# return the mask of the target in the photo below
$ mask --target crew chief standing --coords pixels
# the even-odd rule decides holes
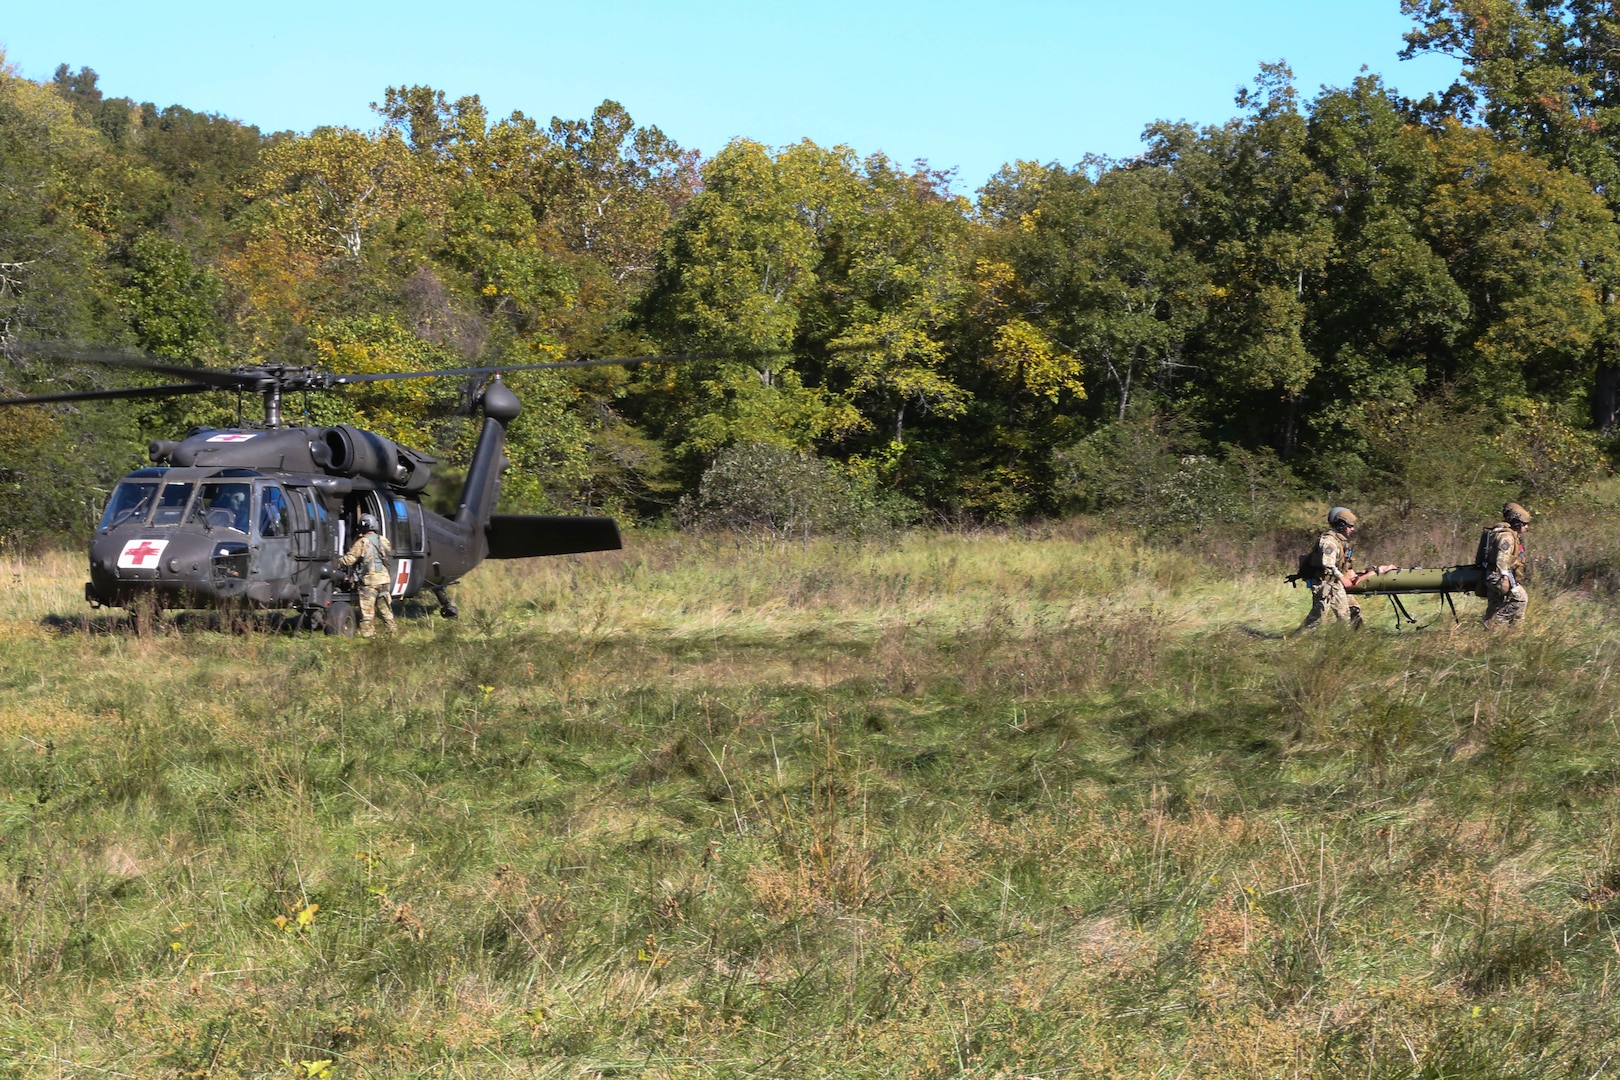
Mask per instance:
[[[361,514],[358,527],[360,534],[349,550],[339,561],[342,567],[359,566],[360,576],[358,591],[360,614],[359,636],[370,639],[375,633],[374,618],[379,614],[389,635],[393,633],[396,624],[390,597],[391,576],[387,561],[391,554],[390,541],[378,532],[376,519],[370,514]]]

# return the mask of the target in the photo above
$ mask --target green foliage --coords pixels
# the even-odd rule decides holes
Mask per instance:
[[[1487,399],[1511,395],[1520,387],[1561,400],[1589,386],[1595,350],[1608,334],[1607,300],[1620,265],[1620,236],[1610,211],[1584,180],[1493,141],[1482,133],[1450,127],[1436,145],[1439,188],[1423,222],[1435,250],[1446,260],[1456,281],[1467,291],[1475,317],[1462,359]]]
[[[743,443],[722,450],[702,476],[697,493],[680,507],[677,514],[692,526],[716,528],[778,540],[807,540],[814,536],[833,535],[860,537],[886,533],[914,518],[917,508],[901,494],[881,486],[872,470],[839,467],[828,461],[770,443]]]
[[[83,337],[98,332],[98,294],[105,286],[104,250],[99,238],[77,212],[68,196],[69,178],[89,171],[94,161],[94,134],[75,119],[72,110],[53,92],[10,74],[0,54],[0,341],[9,342],[20,337]]]
[[[1343,463],[1338,490],[1358,491],[1391,504],[1402,518],[1413,515],[1446,520],[1479,520],[1495,514],[1504,500],[1514,497],[1513,466],[1505,452],[1504,430],[1494,414],[1472,406],[1452,393],[1413,403],[1367,402],[1356,419],[1356,429],[1363,441],[1364,453]]]
[[[360,384],[342,395],[316,395],[310,402],[310,421],[322,424],[359,423],[402,445],[420,448],[438,448],[450,442],[444,430],[462,410],[462,394],[454,379],[423,379],[419,380],[386,380]],[[312,328],[310,343],[321,364],[331,371],[359,374],[405,371],[422,371],[456,366],[460,358],[421,339],[392,317],[372,315],[338,319]]]
[[[907,438],[909,416],[960,417],[969,396],[951,373],[946,338],[966,296],[965,259],[970,230],[964,201],[945,196],[940,177],[921,171],[907,175],[879,156],[857,164],[851,151],[803,142],[774,154],[758,144],[737,140],[705,167],[703,191],[693,198],[666,237],[657,277],[640,305],[645,323],[666,342],[745,354],[740,360],[688,366],[656,375],[642,391],[643,417],[687,458],[701,457],[731,443],[775,441],[801,448],[822,444],[855,452]],[[803,352],[803,360],[772,355],[749,359],[747,353],[765,351]]]
[[[1553,4],[1506,0],[1403,0],[1402,11],[1415,20],[1402,57],[1434,51],[1462,59],[1461,77],[1445,92],[1443,104],[1430,99],[1430,108],[1455,110],[1466,117],[1479,116],[1504,140],[1591,178],[1599,189],[1611,190],[1616,176],[1616,137],[1620,130],[1620,110],[1607,70],[1618,33],[1611,9],[1599,0],[1574,0]]]
[[[1525,498],[1544,503],[1555,502],[1593,477],[1600,467],[1601,459],[1593,435],[1572,425],[1548,408],[1533,401],[1523,406],[1514,422],[1496,437],[1496,443],[1511,464],[1520,491]]]
[[[166,359],[196,361],[211,359],[220,342],[221,328],[218,310],[222,291],[217,276],[207,268],[195,265],[184,246],[152,233],[143,233],[136,239],[130,250],[130,285],[127,317],[139,347]]]
[[[0,385],[14,392],[122,387],[139,376],[29,358],[11,343],[45,338],[127,344],[182,361],[430,369],[594,356],[706,352],[706,360],[532,382],[534,399],[514,430],[510,507],[611,507],[655,516],[690,494],[726,448],[765,443],[869,476],[947,519],[1011,523],[1074,507],[1138,507],[1155,522],[1206,518],[1242,501],[1249,509],[1226,524],[1257,527],[1293,477],[1338,491],[1387,495],[1408,514],[1455,514],[1507,489],[1544,501],[1579,483],[1594,465],[1582,406],[1601,440],[1620,418],[1619,230],[1613,215],[1613,108],[1602,56],[1614,33],[1601,4],[1426,0],[1406,6],[1417,23],[1409,45],[1463,56],[1463,83],[1438,100],[1408,101],[1370,73],[1305,100],[1285,64],[1264,64],[1225,124],[1152,124],[1138,159],[1008,164],[968,201],[948,174],[808,142],[776,148],[738,139],[705,161],[608,100],[581,119],[493,118],[480,98],[412,84],[384,88],[376,131],[329,127],[271,136],[216,115],[104,97],[94,71],[64,66],[43,85],[0,69]],[[309,408],[310,416],[375,423],[396,439],[455,458],[475,435],[460,418],[475,388],[450,382],[438,388],[377,387]],[[203,396],[177,403],[115,402],[83,407],[138,440],[234,420],[234,402]],[[1137,407],[1181,418],[1185,446],[1129,461]],[[1523,430],[1522,441],[1488,445],[1477,436],[1487,417]],[[1380,433],[1393,422],[1436,431],[1431,449]],[[1449,432],[1427,418],[1434,403],[1473,417]]]
[[[1109,425],[1056,453],[1058,494],[1068,509],[1116,514],[1157,532],[1176,536],[1225,526],[1249,534],[1277,525],[1297,491],[1297,480],[1274,453],[1224,445],[1216,456],[1209,454],[1186,419],[1139,407],[1122,422]]]
[[[1003,171],[985,190],[984,201],[1001,228],[988,246],[996,261],[980,264],[981,283],[994,312],[1006,321],[997,329],[995,360],[1018,384],[1055,402],[1065,391],[1085,397],[1078,371],[1053,370],[1057,356],[1075,357],[1090,383],[1112,383],[1116,418],[1126,415],[1135,393],[1168,389],[1179,376],[1188,335],[1204,318],[1208,279],[1189,249],[1177,245],[1171,232],[1175,193],[1163,171],[1149,168],[1104,169],[1095,182],[1083,167],[1069,170],[1024,165]]]
[[[12,549],[33,550],[47,544],[76,543],[89,535],[117,478],[141,464],[145,448],[133,423],[120,417],[114,426],[107,418],[84,411],[49,412],[31,406],[10,409],[0,427],[0,542]]]

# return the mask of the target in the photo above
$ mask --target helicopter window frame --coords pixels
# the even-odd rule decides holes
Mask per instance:
[[[195,481],[171,481],[163,484],[151,514],[151,524],[155,526],[169,526],[179,524],[186,519],[188,510],[196,489]],[[179,496],[176,502],[173,496]]]
[[[279,484],[267,483],[259,486],[257,494],[257,513],[254,518],[257,535],[262,539],[282,539],[292,536],[292,516],[286,494]]]
[[[187,523],[199,523],[211,528],[228,528],[246,535],[252,522],[250,511],[252,502],[251,484],[235,480],[225,481],[215,479],[202,481],[191,512],[186,518]],[[240,512],[217,501],[230,488],[240,488],[245,495]]]
[[[328,511],[326,505],[317,493],[307,486],[292,486],[288,488],[299,497],[291,501],[296,504],[302,503],[303,512],[300,519],[304,524],[300,527],[305,531],[322,532],[328,520]]]
[[[396,555],[419,556],[425,554],[422,510],[419,502],[399,496],[392,496],[388,500],[393,526],[393,542]]]
[[[144,524],[151,512],[161,481],[155,478],[136,481],[123,480],[114,489],[97,529],[101,531],[120,525]]]

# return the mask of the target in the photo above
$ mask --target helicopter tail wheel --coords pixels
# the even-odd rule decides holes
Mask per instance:
[[[355,634],[357,619],[353,606],[348,601],[334,601],[326,608],[324,624],[324,630],[327,635],[340,636],[351,639]]]

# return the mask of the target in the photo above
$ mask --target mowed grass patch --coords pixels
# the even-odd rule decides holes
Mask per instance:
[[[1367,631],[1290,637],[1308,600],[1266,571],[1229,576],[1187,549],[1159,550],[1082,526],[1033,536],[914,534],[893,547],[762,546],[680,537],[633,538],[625,553],[484,566],[461,589],[459,623],[411,610],[397,639],[362,642],[189,620],[137,638],[118,617],[83,618],[72,558],[15,564],[27,588],[0,598],[0,867],[0,1053],[17,1076],[876,1076],[1341,1075],[1593,1075],[1615,1054],[1613,917],[1620,908],[1620,738],[1611,683],[1620,643],[1603,605],[1577,589],[1536,591],[1527,630],[1495,635],[1445,619],[1402,631],[1370,602]]]

